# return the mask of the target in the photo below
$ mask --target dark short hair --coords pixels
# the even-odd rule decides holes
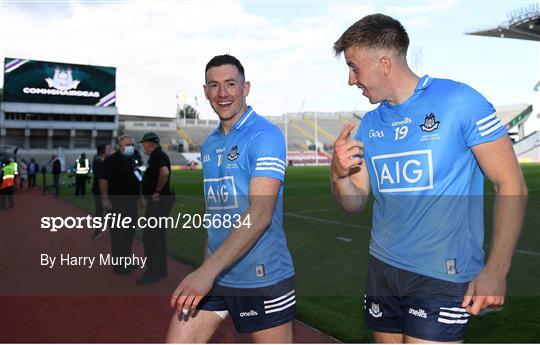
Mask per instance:
[[[409,44],[409,38],[405,29],[399,21],[389,16],[381,14],[374,14],[363,17],[348,28],[334,44],[333,48],[337,57],[347,49],[351,47],[364,48],[388,49],[391,48],[395,49],[401,54],[406,54]]]
[[[101,155],[105,152],[107,144],[101,144],[97,146],[97,155]]]
[[[228,54],[226,54],[222,55],[214,56],[207,64],[205,70],[205,81],[206,79],[206,74],[210,68],[214,67],[218,67],[224,65],[235,65],[238,70],[241,76],[245,79],[245,74],[243,66],[237,58],[233,56]]]

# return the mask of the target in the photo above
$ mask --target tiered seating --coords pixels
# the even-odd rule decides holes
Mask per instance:
[[[540,131],[535,131],[524,138],[518,142],[514,144],[514,150],[519,161],[522,162],[540,162]]]

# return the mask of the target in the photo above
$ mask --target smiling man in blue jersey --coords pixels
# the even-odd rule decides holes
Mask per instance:
[[[254,342],[292,342],[292,320],[296,317],[295,292],[293,283],[294,269],[282,225],[283,185],[285,170],[285,140],[279,128],[255,112],[246,102],[250,89],[250,83],[245,80],[244,68],[234,56],[222,55],[213,58],[207,63],[204,92],[212,107],[219,117],[221,123],[208,137],[201,148],[206,208],[209,219],[219,218],[221,222],[212,222],[207,230],[204,261],[202,266],[182,280],[174,292],[170,302],[177,310],[171,321],[167,338],[167,342],[207,342],[229,314],[238,332],[250,333]]]
[[[450,80],[416,76],[407,65],[406,54],[410,39],[399,21],[385,15],[375,14],[363,18],[347,29],[333,46],[337,56],[343,53],[349,69],[349,85],[359,87],[372,104],[380,103],[376,109],[365,114],[354,140],[349,137],[355,125],[347,124],[334,144],[331,174],[334,197],[347,213],[357,213],[365,207],[372,192],[374,199],[369,265],[365,290],[365,324],[374,331],[376,342],[402,343],[437,342],[460,342],[464,339],[470,314],[478,314],[482,308],[503,305],[506,288],[506,278],[521,229],[526,203],[527,189],[510,141],[492,105],[479,93],[465,84]],[[483,214],[484,175],[494,184],[496,195],[492,240],[489,258],[484,266],[483,237],[484,233]]]

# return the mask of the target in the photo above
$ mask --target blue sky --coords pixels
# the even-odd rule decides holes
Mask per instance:
[[[402,22],[408,31],[411,41],[410,52],[421,52],[421,63],[413,66],[417,73],[466,82],[484,94],[495,106],[520,103],[538,103],[540,93],[531,91],[540,77],[540,44],[535,42],[463,35],[466,31],[492,27],[505,22],[509,12],[534,3],[530,1],[348,1],[143,1],[104,2],[88,1],[66,1],[46,2],[1,0],[0,57],[17,57],[42,60],[113,66],[117,67],[117,104],[121,113],[172,116],[176,108],[176,94],[197,107],[205,118],[214,118],[202,92],[204,64],[214,55],[225,53],[236,55],[243,63],[252,86],[249,102],[262,114],[275,115],[299,110],[312,111],[367,110],[373,108],[357,89],[347,86],[347,69],[343,60],[332,55],[332,44],[348,26],[365,15],[378,12],[393,16]]]

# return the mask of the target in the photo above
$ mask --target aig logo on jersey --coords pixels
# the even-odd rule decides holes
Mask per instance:
[[[412,151],[393,154],[381,155],[372,157],[372,166],[375,171],[378,189],[380,193],[391,192],[398,192],[419,191],[433,189],[433,173],[432,150],[420,150],[418,151]]]
[[[204,179],[204,184],[206,207],[207,209],[211,210],[222,209],[220,210],[229,209],[234,209],[238,207],[238,202],[234,180],[234,176],[225,176],[218,178],[212,178]]]

